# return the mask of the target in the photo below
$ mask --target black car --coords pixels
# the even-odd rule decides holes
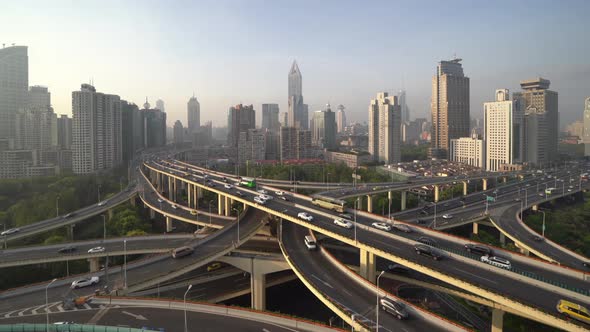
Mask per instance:
[[[439,251],[434,248],[427,245],[421,244],[415,244],[414,248],[417,254],[422,255],[428,256],[435,260],[439,260],[442,259],[442,255]]]
[[[436,247],[437,246],[437,242],[433,239],[429,237],[425,236],[422,236],[417,239],[418,243],[419,242],[427,245]]]
[[[427,210],[421,210],[420,213],[422,215],[428,215],[429,214]]]
[[[483,255],[481,256],[491,256],[493,255],[493,251],[489,247],[477,244],[465,244],[464,246],[467,251],[471,253]]]
[[[388,271],[394,273],[402,274],[406,274],[410,272],[410,269],[402,265],[398,264],[389,264],[388,267]]]
[[[236,195],[240,197],[243,197],[245,195],[240,191],[236,191]]]
[[[285,201],[289,201],[289,199],[285,196],[279,196],[279,198]]]
[[[65,246],[67,247],[60,248],[58,251],[58,253],[70,253],[76,251],[76,247],[72,246]]]

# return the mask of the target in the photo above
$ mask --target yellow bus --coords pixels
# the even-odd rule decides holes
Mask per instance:
[[[333,210],[342,213],[345,211],[345,206],[346,202],[342,200],[330,197],[318,195],[313,195],[312,198],[312,204],[327,209]]]
[[[565,300],[561,300],[556,304],[557,311],[567,316],[585,323],[590,325],[590,312],[584,307],[578,304]]]

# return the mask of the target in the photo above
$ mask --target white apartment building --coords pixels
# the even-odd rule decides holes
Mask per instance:
[[[450,150],[450,157],[451,161],[458,162],[477,167],[484,168],[484,147],[483,140],[479,138],[475,133],[470,137],[466,137],[455,139],[451,139]]]
[[[484,103],[485,143],[486,159],[485,163],[487,171],[498,171],[503,164],[510,165],[522,162],[523,148],[523,130],[522,121],[523,117],[520,100],[510,100],[508,89],[497,89],[495,96],[496,101]]]
[[[369,152],[375,161],[381,161],[389,164],[396,163],[401,161],[401,108],[398,102],[397,96],[388,96],[388,92],[382,92],[377,94],[377,98],[372,100],[369,107]]]

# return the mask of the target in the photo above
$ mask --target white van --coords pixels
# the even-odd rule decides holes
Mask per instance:
[[[306,235],[304,239],[305,244],[309,251],[310,250],[314,250],[317,248],[316,245],[315,241],[313,237],[309,235]]]

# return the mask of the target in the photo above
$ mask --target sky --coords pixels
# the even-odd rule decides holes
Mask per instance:
[[[52,103],[57,114],[71,114],[71,92],[92,80],[98,91],[118,95],[141,106],[147,97],[153,106],[159,97],[165,101],[169,127],[178,119],[187,125],[186,104],[194,92],[201,105],[201,122],[212,120],[215,126],[226,126],[228,107],[239,103],[253,104],[260,124],[262,103],[278,103],[282,112],[287,111],[287,76],[293,60],[297,61],[303,77],[303,96],[311,111],[323,109],[327,103],[345,106],[349,121],[366,122],[370,100],[381,90],[395,94],[401,87],[407,91],[407,101],[412,117],[430,117],[431,80],[438,61],[461,57],[465,73],[471,80],[471,118],[482,118],[483,102],[493,100],[495,90],[501,88],[519,91],[519,81],[541,76],[551,81],[551,89],[559,93],[560,126],[582,117],[584,98],[590,96],[590,29],[587,16],[590,11],[590,1],[581,0],[545,1],[473,1],[469,0],[427,1],[305,1],[220,0],[208,1],[45,1],[9,0],[0,2],[0,43],[29,46],[29,85],[47,85],[52,93]]]

